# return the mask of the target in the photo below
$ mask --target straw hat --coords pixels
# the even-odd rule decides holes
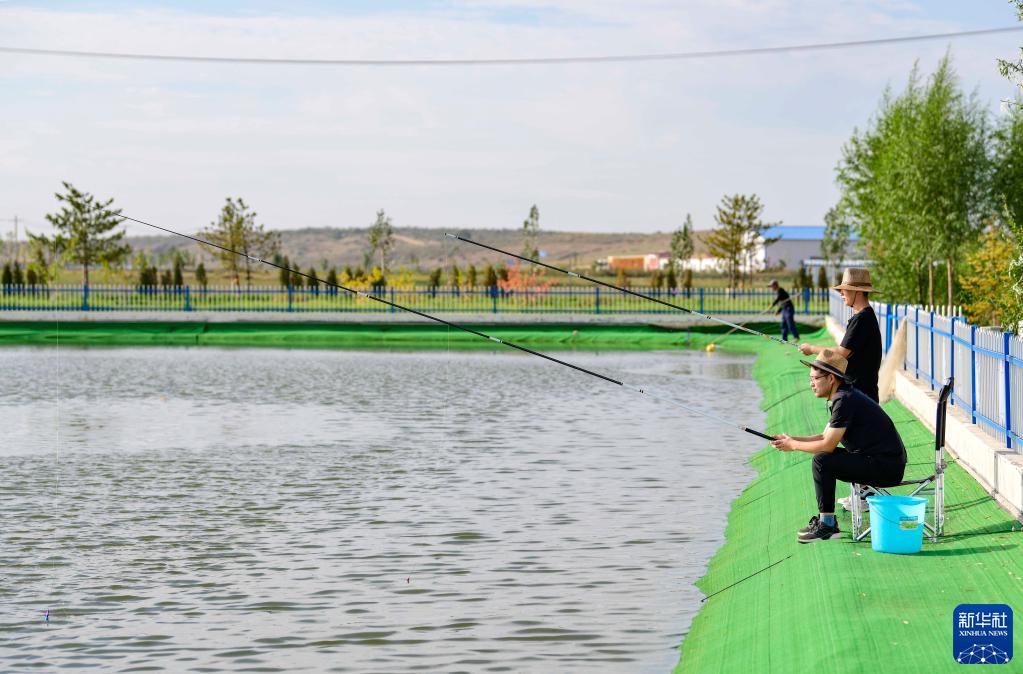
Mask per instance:
[[[880,292],[872,286],[870,276],[869,270],[865,268],[849,267],[844,270],[841,284],[832,287],[836,290],[846,290],[866,292]]]
[[[844,381],[850,381],[846,374],[848,363],[847,359],[834,350],[825,348],[820,351],[813,362],[804,360],[799,361],[807,366],[838,377]]]

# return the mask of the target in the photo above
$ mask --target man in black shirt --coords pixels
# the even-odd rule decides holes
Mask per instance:
[[[880,487],[895,486],[902,481],[907,458],[904,445],[892,421],[877,403],[850,385],[846,376],[848,361],[835,350],[823,348],[813,362],[800,361],[810,367],[811,389],[818,398],[827,398],[832,416],[823,433],[815,436],[796,437],[783,434],[777,435],[771,445],[782,451],[802,451],[814,454],[812,469],[819,515],[811,518],[808,526],[798,532],[798,542],[809,543],[840,537],[840,533],[834,513],[836,480]]]
[[[791,332],[795,340],[799,340],[800,337],[794,321],[794,306],[787,291],[775,280],[770,280],[770,288],[776,292],[776,297],[769,307],[778,306],[778,312],[781,316],[781,324],[782,340],[788,341],[788,334]]]
[[[876,402],[879,402],[878,377],[882,356],[881,335],[877,318],[869,302],[868,293],[877,291],[871,284],[869,270],[862,268],[848,268],[844,271],[842,283],[833,288],[842,294],[845,304],[853,309],[854,314],[847,324],[845,335],[840,346],[833,349],[849,361],[847,375],[854,386]],[[803,343],[799,347],[804,355],[819,354],[822,348]]]

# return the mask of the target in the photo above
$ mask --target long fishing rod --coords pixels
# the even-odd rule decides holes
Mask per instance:
[[[119,213],[120,218],[144,225],[240,256],[245,257],[254,262],[261,263],[338,288],[354,295],[372,300],[416,315],[477,336],[570,368],[681,408],[695,414],[704,416],[747,433],[769,440],[775,440],[773,436],[725,419],[714,414],[650,392],[638,387],[632,386],[611,377],[528,348],[443,319],[390,301],[366,292],[339,284],[322,281],[302,272],[211,242],[130,217]]]
[[[577,278],[654,302],[713,321],[738,329],[753,335],[763,337],[784,345],[798,349],[798,345],[735,323],[676,304],[603,281],[598,279],[513,253],[496,247],[485,244],[455,234],[447,233],[445,236],[486,249],[503,254]]]

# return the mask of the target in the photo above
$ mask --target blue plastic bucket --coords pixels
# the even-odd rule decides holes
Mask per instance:
[[[927,499],[919,497],[891,495],[885,496],[870,496],[866,499],[869,505],[872,549],[879,552],[902,554],[912,554],[920,551],[922,546],[923,530],[926,514]]]

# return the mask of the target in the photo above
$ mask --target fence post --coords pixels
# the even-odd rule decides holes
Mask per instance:
[[[700,286],[699,291],[699,309],[700,313],[704,313],[704,288]]]
[[[1003,363],[1004,375],[1004,392],[1005,414],[1006,446],[1009,450],[1013,448],[1012,435],[1012,412],[1011,399],[1010,376],[1011,369],[1010,352],[1010,343],[1011,333],[1003,332],[1003,347],[1004,359]]]
[[[929,345],[930,366],[929,377],[931,390],[934,390],[934,311],[930,311]]]
[[[293,287],[291,283],[288,283],[287,288],[287,311],[292,313],[293,309]]]
[[[184,286],[185,302],[185,311],[191,311],[190,300],[190,290],[189,286]]]
[[[89,311],[88,298],[88,283],[84,283],[82,290],[82,311]]]
[[[810,291],[811,292],[809,288],[804,288],[803,290],[804,310],[804,314],[809,314],[810,295]]]
[[[389,289],[389,292],[391,304],[390,309],[390,313],[395,313],[394,299],[394,288],[392,285]]]
[[[954,383],[955,371],[956,334],[956,317],[952,316],[950,324],[949,349],[949,377],[953,378]],[[955,395],[951,395],[949,398],[949,404],[955,407]],[[955,393],[955,389],[953,385],[953,394]]]
[[[490,290],[492,301],[492,313],[496,314],[498,313],[497,294],[497,285],[491,286]]]
[[[885,319],[886,325],[885,348],[886,355],[890,349],[891,345],[892,326],[891,303],[885,305],[886,307],[886,315]]]
[[[971,421],[973,424],[977,424],[976,411],[976,351],[975,347],[976,343],[976,326],[970,325],[970,355],[971,399],[970,403]]]
[[[595,290],[595,313],[600,315],[600,287],[596,285]]]

